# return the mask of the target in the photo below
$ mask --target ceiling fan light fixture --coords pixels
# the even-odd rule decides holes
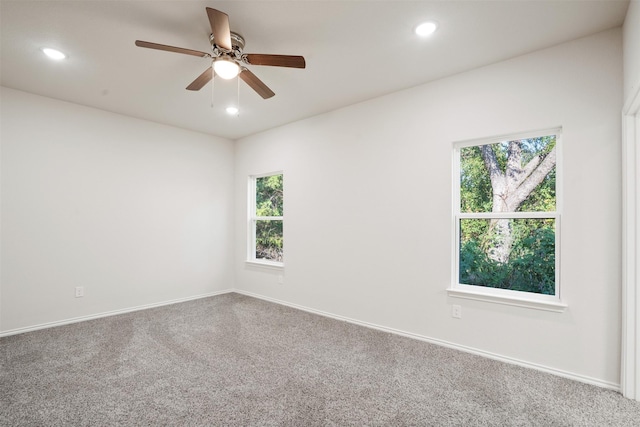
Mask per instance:
[[[239,110],[237,107],[233,106],[228,106],[226,109],[227,114],[231,115],[233,116],[238,115]]]
[[[432,21],[428,21],[420,24],[415,28],[415,33],[418,35],[422,37],[426,37],[431,35],[432,34],[437,30],[438,26],[436,22]]]
[[[66,55],[62,52],[58,50],[50,48],[42,48],[42,52],[48,57],[51,59],[56,60],[61,60],[66,58]]]
[[[213,66],[215,73],[223,79],[231,79],[237,76],[240,72],[240,68],[237,63],[228,59],[223,58],[219,58],[214,61]]]

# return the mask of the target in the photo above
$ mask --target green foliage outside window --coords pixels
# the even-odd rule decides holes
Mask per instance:
[[[283,261],[283,221],[280,219],[256,219],[256,246],[255,258],[281,262]],[[283,217],[283,174],[256,178],[256,217]]]
[[[503,219],[461,218],[459,224],[460,229],[459,266],[459,283],[551,295],[555,294],[555,218],[507,218]],[[497,143],[489,145],[465,147],[460,150],[460,213],[552,212],[556,210],[555,134],[542,137]]]
[[[510,220],[515,233],[515,242],[511,252],[509,261],[504,263],[497,262],[488,256],[487,251],[489,233],[485,232],[472,238],[475,233],[469,230],[489,229],[489,220],[477,219],[463,219],[460,224],[461,234],[460,261],[459,261],[460,283],[481,286],[552,295],[555,293],[555,241],[554,220],[529,220],[522,219]]]

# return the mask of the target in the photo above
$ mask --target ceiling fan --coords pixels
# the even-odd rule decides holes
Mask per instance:
[[[303,56],[265,54],[245,54],[243,50],[246,42],[242,36],[230,30],[228,14],[207,6],[206,10],[212,31],[209,38],[212,50],[210,53],[138,40],[134,41],[136,46],[208,58],[212,58],[212,64],[185,89],[195,91],[203,87],[217,75],[224,79],[230,79],[238,76],[263,98],[268,99],[276,94],[244,65],[257,65],[299,68],[305,68],[306,64]]]

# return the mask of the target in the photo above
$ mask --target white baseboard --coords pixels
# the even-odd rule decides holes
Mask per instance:
[[[235,289],[233,292],[260,299],[330,318],[406,337],[430,343],[499,361],[515,365],[540,371],[573,380],[620,392],[621,390],[620,384],[609,382],[586,376],[569,372],[514,358],[458,344],[413,333],[365,322],[299,305],[279,300],[239,289]]]
[[[234,292],[234,288],[225,290],[208,293],[182,298],[166,301],[148,304],[100,313],[72,318],[51,322],[4,331],[0,331],[0,337],[9,336],[49,328],[101,318],[147,309],[168,305],[219,295]]]

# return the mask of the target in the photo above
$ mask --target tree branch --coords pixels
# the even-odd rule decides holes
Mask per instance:
[[[522,173],[522,151],[520,141],[516,140],[517,141],[510,141],[508,145],[507,152],[506,177],[509,181],[514,183],[519,181]]]
[[[540,155],[537,155],[531,159],[523,169],[523,172],[520,178],[521,178],[519,182],[517,183],[516,188],[520,186],[524,180],[530,176],[530,175],[536,168],[539,164],[541,160],[541,159]]]
[[[518,191],[515,193],[517,205],[518,207],[528,196],[544,179],[556,164],[556,147],[554,147],[537,166],[522,183],[518,187]]]
[[[481,154],[488,172],[489,170],[490,180],[494,189],[495,189],[498,182],[504,178],[504,176],[500,168],[494,151],[491,145],[480,145]]]

